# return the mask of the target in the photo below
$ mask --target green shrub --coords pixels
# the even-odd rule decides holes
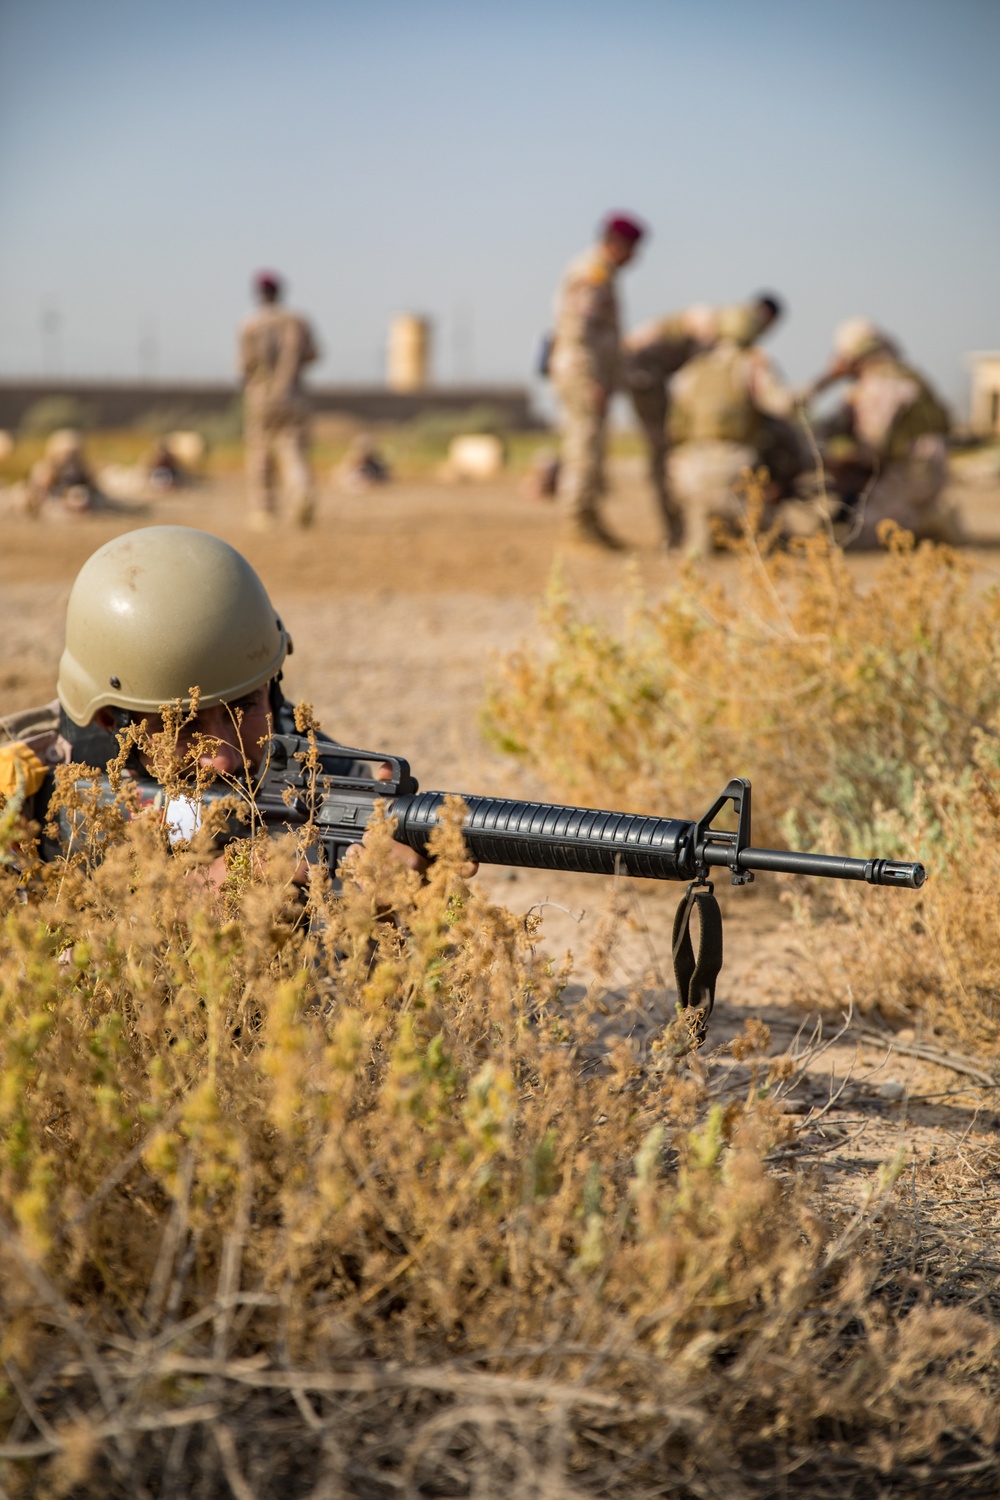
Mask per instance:
[[[47,436],[58,429],[69,428],[88,430],[96,425],[96,416],[92,406],[80,398],[67,395],[57,395],[41,398],[30,406],[21,419],[20,430],[28,436]]]

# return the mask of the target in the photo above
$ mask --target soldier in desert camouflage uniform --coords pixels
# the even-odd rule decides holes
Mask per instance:
[[[619,271],[632,259],[645,229],[633,219],[619,214],[606,219],[597,244],[573,261],[564,276],[557,297],[555,327],[548,369],[562,408],[562,461],[561,492],[578,540],[617,550],[624,545],[605,527],[599,511],[605,487],[606,426],[611,395],[621,382],[620,327],[615,283]]]
[[[700,305],[646,323],[628,334],[623,343],[624,379],[646,443],[650,479],[663,525],[667,546],[678,546],[684,538],[683,511],[671,495],[666,472],[668,445],[668,382],[689,359],[711,347],[716,338],[716,313],[711,307]]]
[[[650,479],[663,523],[666,543],[673,548],[684,540],[684,511],[672,494],[667,475],[669,436],[669,388],[671,379],[690,359],[711,349],[717,341],[720,309],[701,304],[644,324],[625,337],[623,349],[624,376],[646,444]],[[748,304],[760,337],[782,314],[782,303],[771,293],[760,293]]]
[[[20,506],[29,514],[37,516],[51,515],[76,516],[88,515],[103,505],[105,499],[87,461],[81,433],[73,429],[61,429],[49,435],[43,458],[34,465],[20,498]]]
[[[210,779],[221,776],[235,786],[248,771],[252,779],[260,769],[269,735],[295,733],[295,712],[281,690],[282,670],[292,644],[257,574],[235,549],[207,532],[180,526],[155,526],[119,535],[99,548],[82,567],[68,599],[65,642],[53,702],[0,718],[0,815],[13,797],[13,811],[22,822],[47,822],[59,767],[75,762],[101,770],[120,755],[119,732],[140,721],[151,736],[163,733],[162,705],[177,705],[188,713],[176,738],[175,759]],[[156,772],[143,750],[133,748],[124,763],[124,775],[143,781],[142,804],[149,807],[147,782]],[[411,868],[423,869],[427,862],[404,845],[395,845],[396,856]],[[67,839],[42,842],[43,857],[53,858]],[[208,875],[213,883],[225,875],[221,856]],[[352,775],[360,764],[344,756],[342,775]],[[388,763],[374,773],[383,779],[392,773]],[[335,743],[321,733],[325,747]]]
[[[684,511],[688,544],[693,553],[705,553],[712,548],[712,520],[733,521],[739,509],[734,487],[742,471],[763,464],[772,471],[766,498],[771,505],[789,493],[795,478],[808,461],[806,451],[791,421],[798,399],[782,382],[764,352],[755,346],[763,327],[756,303],[722,309],[718,316],[718,341],[714,349],[690,360],[671,381],[669,482]]]
[[[841,379],[851,379],[839,411],[823,425],[825,466],[839,497],[846,544],[860,549],[877,546],[877,528],[883,520],[893,520],[922,539],[956,543],[963,538],[956,513],[940,499],[948,478],[946,436],[950,425],[948,411],[924,377],[902,359],[894,342],[866,318],[852,318],[836,330],[831,364],[810,390],[812,396]]]
[[[308,407],[300,384],[303,369],[317,358],[318,350],[308,321],[281,306],[282,282],[274,273],[262,272],[254,280],[260,307],[244,324],[240,332],[239,365],[244,387],[244,437],[251,526],[261,530],[269,529],[276,519],[274,483],[277,474],[289,513],[300,526],[308,526],[313,518],[312,478],[308,460]]]

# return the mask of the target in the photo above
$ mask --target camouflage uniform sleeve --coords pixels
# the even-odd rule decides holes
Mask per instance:
[[[305,319],[293,314],[286,314],[279,320],[275,320],[276,357],[269,381],[269,393],[274,402],[294,402],[300,397],[300,380],[304,367],[315,359],[318,353],[310,328]]]
[[[304,319],[300,319],[301,332],[300,339],[300,365],[305,365],[313,362],[319,358],[320,350],[311,325]]]
[[[0,744],[16,741],[31,743],[37,738],[57,735],[59,729],[61,713],[58,699],[43,705],[22,710],[8,715],[0,716]]]
[[[751,352],[748,374],[748,390],[752,401],[757,410],[769,416],[786,419],[794,414],[797,399],[795,394],[779,376],[763,351],[755,348]]]
[[[690,344],[691,338],[684,316],[681,312],[673,312],[665,318],[654,318],[648,323],[643,323],[626,336],[624,343],[627,350],[647,350],[655,344],[674,345]]]
[[[251,379],[256,372],[258,360],[256,329],[252,320],[245,323],[240,330],[238,362],[240,379],[245,382]]]
[[[586,379],[610,389],[620,384],[620,338],[617,302],[612,269],[602,257],[593,253],[573,263],[565,276],[558,301],[553,359],[553,373],[557,376]]]

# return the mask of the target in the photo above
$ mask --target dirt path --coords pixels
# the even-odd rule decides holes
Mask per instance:
[[[98,544],[136,524],[175,522],[203,526],[234,542],[259,569],[296,643],[286,675],[291,695],[310,699],[330,732],[347,742],[407,755],[426,787],[545,797],[546,789],[482,743],[476,716],[491,658],[537,633],[537,606],[557,559],[569,584],[598,610],[618,610],[623,582],[638,579],[653,593],[670,581],[677,565],[658,550],[652,511],[633,466],[622,466],[610,521],[639,546],[629,563],[564,548],[554,508],[521,499],[510,481],[476,487],[402,484],[365,498],[325,495],[315,529],[257,537],[246,529],[238,483],[214,483],[177,500],[163,500],[140,517],[115,516],[59,525],[0,518],[0,627],[3,633],[0,704],[7,712],[52,697],[66,596],[77,569]],[[991,1203],[952,1204],[955,1161],[1000,1144],[1000,1094],[851,1032],[823,1052],[817,1048],[787,1104],[804,1126],[797,1146],[838,1194],[851,1196],[902,1146],[925,1211],[987,1228],[997,1216]],[[673,1007],[668,933],[679,890],[641,885],[611,892],[610,883],[585,877],[492,869],[479,876],[489,891],[514,910],[542,909],[544,945],[577,955],[573,995],[593,1008],[604,1033],[628,1034],[640,1050]],[[753,1014],[768,1022],[778,1051],[817,1023],[802,1006],[810,937],[796,929],[773,879],[725,896],[727,957],[710,1040],[723,1044]],[[1000,492],[970,489],[961,499],[970,530],[984,541],[975,554],[983,580],[1000,577]],[[595,984],[587,955],[615,898],[628,909],[615,923],[619,941],[608,978]],[[951,1166],[949,1197],[935,1202],[936,1163]],[[862,557],[850,563],[863,576],[874,560]],[[711,569],[722,577],[733,564],[722,558]],[[692,816],[698,809],[664,807],[663,811]]]

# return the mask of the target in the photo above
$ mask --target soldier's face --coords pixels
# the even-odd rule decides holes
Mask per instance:
[[[269,693],[266,684],[245,697],[203,709],[179,731],[175,752],[178,759],[223,777],[240,777],[246,768],[253,773],[259,768],[263,753],[263,746],[271,732]],[[164,732],[164,723],[161,714],[142,714],[148,734],[153,737]],[[144,765],[149,769],[148,757],[141,756]]]
[[[627,239],[615,233],[611,233],[604,239],[608,255],[615,265],[622,267],[629,263],[636,255],[639,242]]]

